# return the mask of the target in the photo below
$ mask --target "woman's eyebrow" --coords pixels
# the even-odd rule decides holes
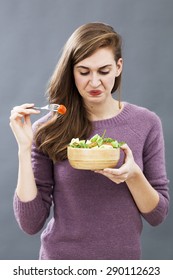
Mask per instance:
[[[81,65],[77,65],[79,66],[76,66],[76,68],[80,68],[88,70],[89,69],[91,69],[89,67]],[[109,64],[102,66],[97,69],[104,69],[105,68],[113,66],[111,65],[113,64]]]

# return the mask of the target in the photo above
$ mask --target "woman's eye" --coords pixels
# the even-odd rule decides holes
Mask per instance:
[[[80,74],[84,76],[89,74],[89,72],[80,72]]]
[[[106,75],[109,74],[109,71],[100,71],[99,73],[102,75]]]
[[[109,74],[110,71],[98,71],[98,73],[102,75],[106,75]],[[87,76],[85,75],[89,75],[90,72],[80,72],[80,75]]]

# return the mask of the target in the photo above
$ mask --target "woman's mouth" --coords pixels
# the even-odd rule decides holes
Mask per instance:
[[[88,92],[91,94],[89,95],[96,96],[97,96],[101,94],[103,92],[99,90],[92,90]]]

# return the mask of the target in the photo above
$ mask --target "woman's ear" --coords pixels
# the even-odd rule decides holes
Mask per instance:
[[[119,58],[116,64],[116,69],[117,67],[116,72],[116,77],[117,77],[121,74],[123,67],[123,59],[121,58]]]

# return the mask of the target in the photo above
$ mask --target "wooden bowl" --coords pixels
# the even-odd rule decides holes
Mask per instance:
[[[116,166],[119,160],[120,156],[120,150],[119,148],[109,149],[111,148],[105,149],[107,148],[99,149],[80,148],[76,148],[68,147],[67,150],[67,156],[70,164],[73,168],[80,169],[92,170],[108,168],[112,168]]]

